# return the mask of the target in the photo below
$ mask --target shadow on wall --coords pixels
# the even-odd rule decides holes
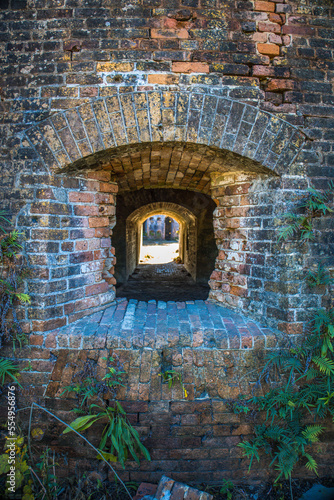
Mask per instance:
[[[137,191],[132,191],[117,195],[116,214],[117,223],[113,231],[112,241],[117,257],[117,262],[114,275],[119,285],[126,281],[128,276],[127,267],[127,252],[129,253],[129,242],[126,235],[126,219],[136,210],[145,205],[160,202],[172,203],[180,206],[192,213],[196,221],[196,240],[188,242],[184,240],[185,252],[187,252],[187,243],[197,247],[194,259],[196,262],[196,268],[193,273],[196,277],[196,283],[208,283],[211,274],[214,268],[216,259],[218,252],[214,237],[213,226],[213,212],[216,206],[212,199],[208,196],[201,193],[189,191],[173,189],[144,189]],[[131,253],[135,252],[136,245],[134,245]],[[132,261],[136,260],[134,255],[132,255]],[[188,267],[192,267],[190,262]]]

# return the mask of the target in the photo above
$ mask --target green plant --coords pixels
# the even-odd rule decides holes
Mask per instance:
[[[125,372],[121,370],[121,366],[116,358],[111,356],[108,358],[104,357],[103,360],[107,361],[107,371],[104,377],[100,380],[97,379],[97,364],[95,360],[87,359],[82,370],[75,373],[73,377],[74,381],[71,385],[65,386],[61,395],[67,392],[72,392],[78,395],[81,409],[90,400],[95,397],[99,398],[103,403],[103,395],[110,391],[115,398],[117,387],[122,385],[122,377]]]
[[[142,453],[147,460],[151,459],[148,451],[140,441],[138,433],[127,420],[126,413],[118,401],[116,401],[115,407],[108,407],[104,408],[94,404],[89,407],[90,414],[79,417],[70,424],[72,429],[69,427],[63,431],[64,434],[74,429],[81,433],[100,420],[106,420],[107,422],[104,428],[98,448],[105,459],[112,462],[118,461],[124,469],[124,462],[131,456],[139,465],[139,454]],[[91,413],[95,408],[100,411],[96,414]]]
[[[1,382],[0,382],[2,386],[4,385],[6,378],[11,378],[14,382],[18,383],[19,386],[22,387],[19,383],[16,376],[19,372],[19,370],[17,366],[11,360],[3,358],[0,358],[0,378]]]
[[[6,450],[4,454],[0,455],[0,476],[2,476],[2,489],[6,497],[12,497],[13,491],[11,486],[7,479],[11,466],[15,466],[15,490],[19,489],[25,485],[27,486],[26,491],[30,490],[29,475],[29,466],[27,462],[28,458],[27,451],[27,447],[24,443],[24,438],[21,436],[15,436],[15,454],[11,452],[14,446],[12,438],[8,438],[9,440],[5,446]],[[29,498],[33,500],[33,496]],[[26,498],[26,500],[30,497]]]
[[[288,224],[284,227],[278,229],[279,236],[278,241],[290,239],[295,236],[298,236],[302,241],[313,240],[315,237],[315,231],[313,227],[313,220],[328,213],[334,211],[328,204],[334,184],[330,183],[331,190],[328,190],[322,193],[311,187],[307,189],[308,195],[301,202],[297,208],[302,213],[289,212],[283,215],[283,219]]]
[[[333,280],[330,275],[329,271],[320,263],[318,263],[316,270],[313,271],[309,270],[306,277],[306,281],[309,286],[313,288],[314,287],[325,285],[326,286],[330,284]]]
[[[259,385],[264,380],[274,382],[274,386],[265,394],[247,399],[242,398],[234,405],[236,413],[264,413],[264,423],[255,427],[255,437],[250,441],[245,441],[239,444],[250,461],[249,469],[255,460],[260,461],[263,452],[271,457],[270,466],[274,466],[278,474],[276,482],[283,476],[291,481],[292,472],[297,464],[302,464],[312,472],[317,473],[317,461],[311,453],[312,444],[317,443],[325,428],[325,418],[334,418],[334,308],[315,310],[309,325],[309,330],[300,343],[295,345],[291,344],[285,348],[270,354],[266,363],[260,374]],[[306,215],[289,217],[293,222],[291,226],[281,231],[280,238],[284,239],[298,233],[301,240],[312,239],[312,218],[333,211],[326,205],[329,193],[321,194],[310,187],[310,194],[302,206],[306,211]],[[307,272],[306,281],[310,287],[326,286],[332,281],[328,272],[320,263],[316,270]]]
[[[250,398],[244,406],[249,409],[265,412],[265,423],[255,428],[255,438],[250,442],[244,442],[240,444],[246,456],[250,458],[250,468],[254,458],[260,461],[260,449],[272,457],[272,463],[278,472],[278,480],[283,474],[285,478],[290,478],[294,467],[302,460],[306,467],[313,472],[317,473],[317,463],[309,451],[309,446],[319,441],[319,437],[325,428],[319,422],[329,416],[334,418],[334,359],[333,355],[334,345],[333,341],[334,333],[334,309],[327,311],[321,310],[316,313],[312,323],[310,334],[303,339],[302,346],[292,347],[284,352],[271,354],[268,361],[263,370],[261,376],[267,378],[271,371],[277,369],[287,382],[282,386],[269,390],[265,395]],[[308,424],[307,420],[313,420],[314,424]]]
[[[83,406],[87,404],[93,397],[98,397],[104,406],[93,404],[89,404],[89,414],[79,417],[73,421],[67,429],[65,429],[64,434],[74,429],[81,432],[87,429],[97,422],[105,420],[106,425],[103,431],[98,449],[105,459],[113,462],[119,461],[123,467],[126,460],[131,456],[135,461],[139,463],[139,456],[141,452],[146,459],[150,460],[150,454],[140,441],[138,433],[129,422],[126,417],[126,413],[118,401],[112,407],[103,397],[107,392],[114,400],[116,397],[116,392],[118,387],[123,385],[122,379],[124,372],[117,358],[111,356],[108,358],[102,358],[107,362],[106,373],[101,380],[97,380],[97,363],[93,360],[87,359],[82,370],[78,372],[74,375],[75,383],[64,388],[63,394],[66,392],[75,392],[81,400],[79,412],[83,412]],[[98,410],[98,414],[92,412]]]
[[[9,225],[10,225],[10,221],[6,218],[4,214],[5,214],[5,212],[1,210],[0,213],[0,220],[5,222]],[[0,230],[4,233],[7,231],[1,226],[0,225]]]
[[[8,339],[13,338],[15,348],[15,341],[18,341],[20,345],[25,341],[25,336],[17,316],[16,309],[18,304],[26,305],[31,302],[29,295],[20,291],[20,287],[22,283],[27,276],[28,270],[23,257],[18,255],[22,248],[20,241],[21,234],[16,230],[6,233],[3,227],[0,228],[4,233],[0,238],[0,268],[2,272],[2,276],[0,279],[0,312],[1,324],[0,347],[2,346],[2,341],[3,337]],[[0,215],[0,219],[10,222],[2,215]],[[9,313],[11,313],[11,321],[8,320]]]
[[[30,469],[32,473],[32,476],[35,481],[35,487],[33,488],[34,496],[34,500],[50,500],[57,499],[61,488],[57,481],[55,470],[56,465],[55,460],[55,452],[51,450],[47,447],[44,452],[40,456],[40,461],[36,464],[34,469]]]
[[[30,407],[30,412],[28,432],[28,447],[30,459],[31,463],[33,463],[33,459],[31,451],[31,434],[32,436],[31,427],[33,415],[33,410],[36,408],[41,411],[42,411],[70,429],[83,440],[87,443],[87,445],[93,449],[106,464],[113,473],[126,492],[130,500],[132,497],[126,485],[118,475],[114,468],[111,466],[110,461],[106,460],[100,450],[95,447],[92,443],[75,429],[54,414],[45,408],[41,406],[34,402],[33,401]],[[33,466],[30,469],[31,472],[39,482],[41,485],[41,483],[37,475],[34,471]],[[29,498],[22,500],[34,500]],[[43,485],[43,491],[45,489]],[[71,495],[68,497],[71,498]]]
[[[178,383],[180,384],[184,394],[185,398],[187,398],[188,394],[185,388],[183,383],[181,374],[176,371],[177,370],[166,370],[158,375],[162,376],[163,381],[168,383],[168,388],[171,389],[174,385]]]
[[[223,480],[223,482],[220,488],[219,493],[222,495],[226,495],[227,499],[228,500],[232,500],[233,495],[232,492],[234,488],[234,483],[228,480]]]

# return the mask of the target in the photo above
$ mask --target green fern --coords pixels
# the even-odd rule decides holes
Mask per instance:
[[[326,285],[330,284],[333,280],[332,280],[328,271],[321,263],[318,263],[317,269],[314,271],[309,271],[306,277],[307,284],[311,287],[318,287],[316,286]]]
[[[319,441],[319,437],[322,432],[324,431],[324,427],[320,425],[311,425],[313,426],[308,426],[303,430],[302,434],[305,438],[305,439],[311,443],[314,443]]]
[[[284,222],[288,225],[278,229],[278,241],[291,239],[297,235],[301,241],[311,241],[315,239],[315,231],[313,227],[313,221],[314,219],[332,212],[334,211],[328,204],[331,193],[334,187],[334,183],[330,183],[330,189],[322,193],[311,187],[307,189],[307,194],[297,208],[303,213],[297,214],[293,212],[288,212],[283,215]]]
[[[272,460],[270,465],[277,471],[277,482],[281,477],[290,478],[296,466],[303,464],[310,472],[317,473],[317,463],[315,458],[310,454],[309,450],[319,439],[326,427],[319,422],[329,417],[334,419],[334,308],[330,309],[321,309],[315,312],[309,324],[309,331],[301,344],[297,346],[289,345],[284,349],[270,354],[264,367],[259,376],[259,384],[264,380],[275,380],[281,382],[278,387],[272,388],[263,395],[250,398],[244,398],[237,404],[247,407],[247,411],[264,413],[264,423],[255,428],[255,434],[252,440],[240,444],[245,456],[250,459],[250,468],[254,462],[254,457],[259,462],[264,454],[270,456]],[[309,425],[306,419],[314,419],[314,425]],[[320,284],[321,280],[314,279]]]
[[[334,361],[325,357],[319,356],[315,356],[311,359],[319,369],[320,371],[328,376],[332,374],[334,374]]]

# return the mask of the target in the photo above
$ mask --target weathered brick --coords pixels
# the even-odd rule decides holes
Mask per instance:
[[[267,55],[272,57],[277,56],[280,54],[280,47],[277,45],[270,43],[261,44],[263,43],[257,43],[257,48],[260,53],[263,54]]]
[[[109,219],[106,217],[90,217],[89,220],[89,227],[93,228],[97,227],[101,227],[108,226],[109,224]]]
[[[94,200],[94,195],[93,193],[79,192],[70,192],[68,196],[69,196],[69,201],[75,203],[77,202],[82,203],[92,203]]]
[[[269,12],[275,12],[275,3],[266,1],[256,0],[254,6],[254,10],[258,11]]]
[[[205,63],[189,62],[173,62],[172,65],[172,71],[176,72],[177,73],[209,73],[209,65]]]

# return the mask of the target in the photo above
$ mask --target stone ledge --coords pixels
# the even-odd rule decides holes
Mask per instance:
[[[182,302],[145,301],[118,299],[114,304],[101,311],[84,318],[69,325],[44,334],[30,336],[34,346],[57,349],[154,349],[177,348],[232,350],[271,349],[280,347],[284,339],[284,333],[265,327],[254,321],[210,301],[199,300]]]

